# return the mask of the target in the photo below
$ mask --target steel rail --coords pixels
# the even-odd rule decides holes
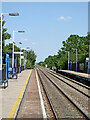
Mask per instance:
[[[81,86],[86,88],[86,89],[90,90],[90,87],[87,86],[79,82],[67,77],[58,73],[56,73],[52,72],[53,73],[59,76],[69,80],[70,81],[71,81]],[[47,72],[51,72],[50,70]]]
[[[54,83],[52,79],[51,81],[51,77],[50,79],[41,69],[39,69],[49,80],[61,93],[74,105],[81,113],[81,115],[82,113],[84,117],[88,120],[90,120],[90,119],[85,112],[80,109],[68,96],[63,92],[55,82]]]
[[[89,85],[90,81],[90,77],[88,76],[89,77],[84,77],[80,75],[74,74],[67,72],[62,72],[60,73],[60,71],[58,71],[59,74],[66,74],[63,76],[66,76],[76,81],[80,80],[78,81],[81,81],[79,82],[85,85],[90,87],[90,83]],[[86,82],[87,80],[87,84]],[[68,75],[70,76],[67,76]],[[78,79],[79,80],[77,80],[77,79]],[[82,82],[82,80],[83,80],[83,81]]]
[[[52,75],[66,84],[73,88],[87,97],[90,98],[90,96],[78,89],[66,82],[57,76],[56,76],[53,74],[49,72],[48,73]]]
[[[53,112],[53,114],[55,118],[55,120],[59,120],[59,119],[56,113],[51,101],[45,87],[43,83],[39,73],[37,69],[37,71],[38,75],[42,85],[45,93],[49,102],[51,108]]]

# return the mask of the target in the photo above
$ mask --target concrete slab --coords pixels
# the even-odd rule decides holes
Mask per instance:
[[[23,86],[25,83],[25,82],[30,74],[31,70],[24,70],[26,71],[22,71],[22,72],[18,74],[18,79],[9,79],[8,82],[8,87],[5,89],[4,89],[0,87],[0,96],[2,103],[2,117],[0,118],[8,118],[8,116],[9,116],[14,105],[17,99],[18,98],[18,103],[14,114],[13,113],[13,118],[14,118],[18,108],[20,102],[22,97],[22,94],[19,98],[17,97],[19,96],[20,92],[21,91]],[[24,91],[25,89],[26,88],[23,89]],[[24,92],[23,90],[22,93]],[[1,103],[0,105],[1,107]]]
[[[89,74],[77,72],[68,70],[59,70],[62,71],[69,73],[75,74],[83,77],[87,77],[88,79],[89,75]]]

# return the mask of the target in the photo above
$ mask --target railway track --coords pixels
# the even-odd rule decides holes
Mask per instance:
[[[61,75],[55,74],[57,73],[53,73],[49,71],[47,72],[49,73],[53,76],[65,83],[71,87],[75,89],[81,93],[89,98],[90,98],[89,92],[90,88],[90,87],[89,87],[78,82],[68,78]]]
[[[82,84],[87,86],[90,87],[90,77],[88,75],[88,77],[77,75],[79,74],[74,74],[66,72],[61,71],[57,71],[58,76],[59,75],[62,75],[63,76],[71,79],[80,83],[82,83]]]
[[[55,115],[55,119],[64,118],[76,118],[85,119],[89,119],[88,115],[74,102],[73,101],[66,93],[67,92],[63,91],[60,87],[60,84],[57,83],[55,79],[56,79],[54,75],[52,79],[52,75],[49,75],[51,74],[46,72],[46,71],[39,69],[38,70],[38,74],[44,89],[44,92],[45,90],[49,101],[51,105],[52,111],[53,109],[53,114]],[[86,95],[86,97],[90,97],[88,96]],[[58,81],[60,82],[59,79]],[[64,84],[66,84],[65,82]],[[69,87],[71,87],[70,85]]]
[[[88,89],[89,90],[90,90],[90,86],[86,85],[85,85],[82,83],[74,80],[70,78],[56,72],[48,69],[45,70],[47,71],[54,74],[58,76],[66,79],[73,82],[74,83],[75,83]]]

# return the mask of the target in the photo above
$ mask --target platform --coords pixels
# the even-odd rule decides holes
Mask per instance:
[[[0,109],[1,110],[0,115],[2,112],[2,117],[0,118],[15,118],[16,114],[22,98],[24,91],[28,82],[29,78],[31,74],[31,70],[25,70],[18,74],[18,79],[14,79],[13,77],[13,79],[9,79],[8,82],[8,87],[6,88],[5,89],[0,86],[0,102],[1,100],[0,105],[2,108],[2,110]]]
[[[43,101],[40,88],[39,82],[36,70],[27,70],[23,71],[24,72],[18,74],[18,79],[9,79],[8,82],[9,85],[8,86],[6,89],[2,88],[0,88],[0,92],[2,93],[2,97],[0,103],[1,103],[0,105],[2,108],[2,117],[0,118],[4,118],[10,120],[13,118],[37,118],[41,119],[45,117],[46,115],[44,106],[44,102],[41,101]]]
[[[90,74],[89,74],[78,72],[73,71],[69,70],[59,70],[61,71],[73,74],[83,77],[89,78],[90,76]]]

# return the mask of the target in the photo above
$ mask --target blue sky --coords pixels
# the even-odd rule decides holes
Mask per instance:
[[[7,15],[5,15],[4,20],[6,20],[6,22],[5,27],[8,28],[8,32],[12,35],[12,31],[14,30],[16,31],[21,30],[25,30],[25,33],[15,33],[15,41],[17,46],[19,46],[18,42],[21,41],[22,43],[22,48],[30,47],[30,49],[34,50],[37,56],[37,62],[42,61],[47,57],[50,55],[52,55],[57,54],[58,50],[62,47],[62,41],[64,41],[72,34],[77,34],[81,36],[85,36],[87,35],[88,27],[88,2],[45,2],[3,2],[2,5],[2,11],[3,13],[14,12],[18,12],[20,16],[16,17],[10,17]],[[8,39],[6,43],[8,43],[13,40],[12,39],[12,37],[9,41]]]

